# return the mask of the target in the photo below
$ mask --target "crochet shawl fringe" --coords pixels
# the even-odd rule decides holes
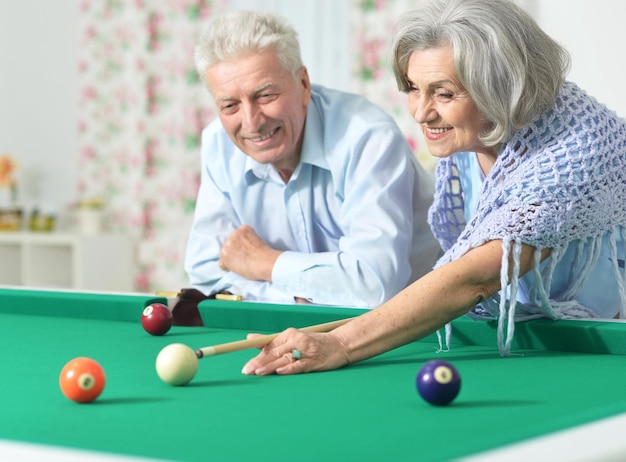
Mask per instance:
[[[469,313],[470,317],[498,320],[498,344],[501,356],[510,355],[516,321],[547,317],[554,319],[588,318],[596,316],[592,310],[578,303],[576,299],[598,259],[602,241],[606,238],[612,251],[615,280],[621,295],[620,315],[626,318],[626,271],[618,266],[616,235],[626,242],[626,123],[571,82],[566,81],[554,106],[529,126],[519,131],[503,146],[493,167],[484,182],[475,216],[466,224],[464,217],[463,192],[453,157],[441,159],[436,168],[437,185],[434,202],[429,215],[429,222],[445,253],[437,263],[437,267],[459,258],[471,249],[493,240],[502,240],[501,290]],[[535,247],[534,261],[535,285],[531,288],[530,303],[517,303],[517,294],[522,243]],[[556,297],[550,298],[550,289],[555,267],[572,241],[577,241],[577,250],[567,289]],[[541,250],[551,248],[551,254],[542,270],[540,263]],[[509,256],[513,257],[512,276],[509,281]],[[448,323],[445,343],[449,346],[451,329]]]

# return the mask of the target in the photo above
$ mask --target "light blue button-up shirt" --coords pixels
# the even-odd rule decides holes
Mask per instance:
[[[431,269],[440,250],[427,224],[427,211],[433,197],[433,178],[417,162],[406,140],[393,120],[381,110],[362,97],[313,85],[311,102],[308,107],[300,163],[286,185],[271,165],[258,163],[237,148],[225,132],[218,118],[203,131],[201,184],[197,200],[194,222],[189,237],[185,265],[192,286],[207,294],[228,291],[251,300],[293,302],[297,296],[318,304],[367,307],[377,306]],[[271,247],[284,251],[275,263],[271,282],[248,280],[234,273],[220,270],[218,264],[221,246],[228,235],[242,224],[248,224]]]

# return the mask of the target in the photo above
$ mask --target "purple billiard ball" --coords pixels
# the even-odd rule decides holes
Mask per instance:
[[[457,396],[460,390],[461,384],[461,378],[459,372],[451,363],[441,360],[430,360],[419,371],[416,378],[416,384],[418,392],[423,399],[429,403],[436,406],[445,406],[451,403]]]
[[[147,306],[142,312],[141,321],[144,330],[152,335],[159,336],[163,335],[169,331],[172,326],[173,320],[172,312],[165,305],[158,303],[154,303]]]

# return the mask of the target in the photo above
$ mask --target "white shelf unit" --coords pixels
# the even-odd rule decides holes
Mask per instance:
[[[134,250],[131,239],[127,236],[114,234],[105,234],[85,235],[69,233],[0,232],[0,285],[8,285],[50,288],[66,288],[71,289],[126,292],[134,290],[133,283]]]

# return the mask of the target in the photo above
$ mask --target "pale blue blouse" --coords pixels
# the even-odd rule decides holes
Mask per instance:
[[[602,241],[600,256],[588,279],[576,299],[581,304],[589,308],[602,318],[613,318],[618,314],[620,303],[620,292],[617,286],[607,236]],[[464,215],[467,222],[472,217],[476,210],[484,177],[475,153],[455,153],[455,161],[458,167],[461,184],[464,196]],[[557,265],[553,277],[550,294],[551,298],[558,300],[560,295],[568,286],[570,273],[576,252],[577,242],[572,242]],[[528,295],[534,279],[534,273],[530,272],[523,276],[520,281],[517,299],[521,302],[526,303],[530,300]],[[620,233],[616,233],[618,262],[621,271],[624,271],[624,262],[625,254],[624,243]],[[589,245],[584,244],[584,255],[588,255],[590,250]]]

